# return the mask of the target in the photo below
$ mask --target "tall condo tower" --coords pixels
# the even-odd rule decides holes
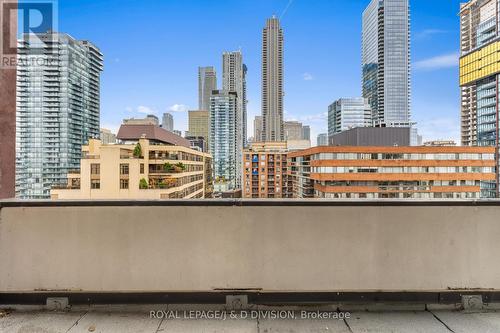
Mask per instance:
[[[198,86],[199,106],[199,110],[208,111],[210,110],[210,98],[213,90],[217,90],[217,81],[216,72],[215,68],[210,66],[211,67],[199,67],[198,72]]]
[[[460,78],[461,94],[461,140],[463,146],[499,146],[499,115],[500,105],[499,100],[500,82],[500,29],[498,5],[498,0],[471,0],[461,4],[460,14],[461,36]],[[498,196],[498,187],[496,181],[481,181],[481,197],[494,198]]]
[[[16,144],[17,148],[16,167],[16,197],[24,199],[45,199],[50,197],[50,190],[55,185],[65,185],[69,171],[80,169],[81,147],[91,138],[100,138],[100,75],[103,69],[103,55],[97,47],[88,41],[75,40],[67,34],[49,32],[43,35],[26,35],[19,41],[18,54],[19,59],[17,75],[17,127]]]
[[[363,97],[368,99],[372,110],[373,125],[379,127],[412,127],[410,105],[411,84],[410,71],[410,23],[409,0],[372,0],[363,13],[362,34],[362,85]]]
[[[236,140],[236,134],[237,130],[236,125],[238,96],[236,92],[222,91],[217,90],[212,93],[210,112],[210,140],[209,138],[210,152],[213,155],[215,183],[214,188],[215,192],[225,192],[235,190],[241,188],[241,173],[238,169],[239,158],[238,150],[242,147],[237,147]]]
[[[233,52],[223,52],[223,81],[222,83],[223,91],[232,92],[236,93],[237,100],[235,135],[234,141],[236,145],[235,147],[237,156],[236,161],[236,166],[238,182],[239,185],[241,182],[243,154],[243,149],[246,144],[246,103],[246,67],[243,62],[243,57],[241,51],[237,51]]]
[[[263,30],[262,59],[262,114],[263,120],[262,137],[262,141],[284,141],[283,120],[283,99],[284,95],[283,86],[283,60],[284,42],[283,29],[281,28],[279,19],[274,16],[267,20],[266,26]]]

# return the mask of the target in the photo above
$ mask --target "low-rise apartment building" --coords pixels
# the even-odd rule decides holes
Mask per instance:
[[[361,147],[339,146],[317,147],[306,150],[288,153],[289,175],[293,183],[293,198],[326,198],[381,199],[385,198],[408,199],[474,199],[489,196],[492,189],[488,187],[491,182],[497,182],[495,171],[495,147]]]
[[[190,199],[211,197],[213,188],[212,159],[209,154],[191,149],[187,140],[187,146],[182,144],[185,140],[174,134],[155,126],[145,125],[123,125],[118,135],[122,143],[106,145],[99,140],[90,140],[88,145],[82,147],[81,169],[69,173],[67,186],[53,188],[51,192],[51,198],[60,200],[117,199]],[[143,138],[134,140],[138,136]]]
[[[289,181],[287,170],[287,155],[288,151],[286,142],[257,142],[251,144],[250,149],[245,149],[243,153],[243,192],[242,196],[246,198],[292,198],[291,185]]]

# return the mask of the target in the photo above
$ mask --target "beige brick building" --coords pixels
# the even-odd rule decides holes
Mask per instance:
[[[182,138],[174,138],[172,133],[164,137],[156,135],[147,128],[135,125],[132,129],[137,133],[146,132],[135,142],[129,138],[125,142],[121,127],[118,137],[122,132],[122,144],[105,145],[98,140],[90,140],[89,144],[82,148],[81,168],[72,172],[68,175],[68,183],[66,187],[53,188],[51,192],[51,198],[63,200],[110,199],[190,199],[211,197],[212,189],[212,159],[210,155],[189,148],[183,145],[172,144],[170,137],[183,143]],[[161,130],[159,133],[164,134],[163,130],[154,127],[154,131]]]

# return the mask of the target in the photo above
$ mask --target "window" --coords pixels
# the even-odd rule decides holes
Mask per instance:
[[[91,189],[100,189],[100,180],[91,180]]]
[[[120,175],[129,175],[129,164],[120,164]]]
[[[127,179],[121,179],[120,182],[120,189],[129,189],[129,180]]]
[[[140,174],[144,174],[144,164],[141,163],[140,166]]]
[[[99,175],[100,173],[100,164],[91,164],[91,175]]]

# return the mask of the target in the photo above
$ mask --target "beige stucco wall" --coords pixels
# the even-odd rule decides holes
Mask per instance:
[[[500,267],[497,260],[500,247],[500,207],[455,207],[447,206],[425,207],[304,207],[278,207],[238,206],[92,207],[78,207],[2,208],[0,212],[0,291],[32,291],[37,289],[99,291],[209,291],[215,288],[261,288],[267,291],[414,290],[418,291],[443,290],[450,288],[500,288]]]
[[[210,154],[202,153],[182,146],[151,145],[148,140],[141,138],[140,142],[144,158],[139,159],[131,158],[121,158],[121,150],[128,150],[131,155],[135,145],[122,145],[112,144],[103,146],[99,140],[90,140],[89,145],[83,147],[83,151],[89,152],[94,158],[81,160],[80,176],[72,175],[70,176],[80,178],[80,189],[51,189],[51,199],[66,200],[132,200],[136,199],[147,200],[153,200],[162,199],[172,193],[186,189],[197,184],[202,185],[206,183],[204,179],[168,189],[150,189],[144,190],[139,188],[141,179],[149,179],[150,150],[174,152],[183,152],[193,154],[206,159]],[[99,164],[100,168],[100,189],[91,189],[91,164]],[[120,188],[120,164],[128,164],[129,168],[129,186],[126,190]],[[155,163],[168,162],[173,164],[179,162],[188,165],[204,166],[204,161],[175,160],[155,160]],[[177,178],[201,175],[205,176],[205,170],[200,171],[186,172],[170,175],[171,178]],[[200,194],[205,197],[204,188],[190,194],[185,198],[190,198]],[[144,164],[144,173],[140,173],[140,164]]]

